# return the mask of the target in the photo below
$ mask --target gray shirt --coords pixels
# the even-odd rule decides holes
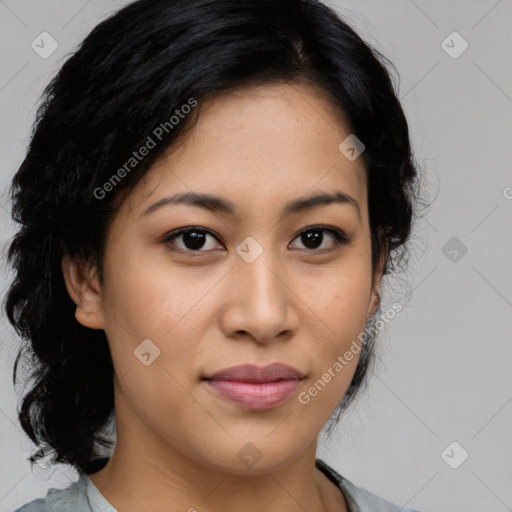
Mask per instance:
[[[13,512],[118,512],[103,496],[85,473],[81,472],[78,481],[65,489],[50,489],[45,498],[36,499]],[[362,488],[358,487],[342,476],[320,459],[316,459],[316,467],[338,486],[345,496],[350,512],[420,512],[414,509],[399,506],[377,496]]]

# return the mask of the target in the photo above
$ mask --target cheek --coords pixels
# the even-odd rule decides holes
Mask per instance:
[[[124,260],[122,264],[111,267],[111,271],[106,278],[109,284],[104,291],[104,306],[111,318],[107,322],[107,328],[114,330],[121,326],[131,336],[136,339],[152,338],[164,341],[181,328],[181,323],[186,324],[189,316],[196,319],[200,310],[197,306],[212,287],[215,281],[213,277],[206,274],[168,265],[161,265],[157,259],[150,264],[133,254]]]
[[[356,336],[363,330],[366,323],[371,290],[371,263],[368,257],[358,251],[341,260],[336,266],[315,276],[302,276],[297,280],[298,294],[304,298],[304,303],[308,306],[318,319],[319,326],[327,335],[328,345],[342,346],[347,339]]]
[[[191,370],[197,364],[200,338],[208,321],[202,299],[213,285],[201,279],[193,279],[197,286],[191,286],[190,279],[184,279],[184,271],[164,274],[158,265],[140,265],[137,258],[125,259],[122,266],[111,267],[111,272],[105,280],[109,285],[104,294],[105,309],[108,310],[105,330],[108,340],[120,392],[117,399],[122,401],[115,406],[120,409],[135,410],[157,429],[161,429],[162,433],[186,427],[191,410],[196,406],[188,391],[198,376]]]
[[[309,346],[302,348],[305,352],[310,354],[313,374],[305,391],[303,404],[310,401],[317,407],[328,410],[334,409],[345,393],[350,383],[360,358],[363,335],[367,319],[368,305],[371,287],[371,261],[360,254],[355,254],[353,258],[347,258],[338,268],[316,280],[307,279],[307,305],[311,308],[308,340]]]
[[[215,292],[215,285],[224,273],[217,274],[198,269],[193,270],[174,267],[156,260],[149,264],[133,253],[123,259],[120,250],[117,255],[120,264],[105,266],[105,282],[109,284],[104,291],[104,308],[106,312],[105,330],[108,340],[116,374],[125,392],[143,409],[148,402],[153,407],[168,409],[170,402],[190,401],[190,395],[183,396],[183,386],[187,388],[194,384],[197,374],[193,370],[201,359],[199,352],[204,335],[218,306],[218,297]],[[116,255],[112,254],[112,261]]]

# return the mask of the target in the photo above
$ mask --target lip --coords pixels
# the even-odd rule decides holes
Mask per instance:
[[[226,399],[245,409],[252,410],[263,410],[276,407],[287,401],[305,377],[302,372],[288,365],[277,363],[261,367],[249,364],[231,367],[219,371],[208,377],[203,378],[209,389]]]
[[[256,383],[273,382],[278,380],[291,379],[302,379],[305,375],[299,370],[286,364],[278,363],[274,363],[263,367],[252,364],[247,364],[229,367],[221,370],[209,376],[203,377],[208,380],[227,380],[249,382]]]

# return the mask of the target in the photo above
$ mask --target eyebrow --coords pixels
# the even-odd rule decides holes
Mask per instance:
[[[145,216],[165,206],[180,204],[188,205],[206,209],[212,212],[222,214],[236,216],[236,208],[234,204],[229,201],[214,195],[202,193],[186,192],[162,198],[147,208],[140,216]],[[353,206],[356,210],[360,221],[361,221],[361,213],[359,205],[353,197],[346,193],[337,191],[331,194],[327,193],[319,193],[311,196],[295,199],[287,203],[282,212],[283,217],[299,213],[310,210],[316,207],[332,204],[345,204]]]

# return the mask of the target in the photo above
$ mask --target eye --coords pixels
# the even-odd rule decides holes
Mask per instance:
[[[205,228],[191,226],[179,229],[166,236],[162,242],[168,245],[170,249],[190,253],[211,252],[223,249],[222,243],[218,242],[218,237],[209,230]],[[309,249],[307,252],[314,252],[323,253],[335,250],[340,246],[349,243],[350,239],[339,229],[328,228],[319,226],[312,226],[301,231],[295,239],[299,239],[305,247],[297,247],[298,250]]]
[[[171,246],[171,250],[173,245],[179,250],[185,252],[205,252],[214,250],[219,248],[214,242],[214,240],[219,240],[210,231],[204,228],[196,227],[189,227],[185,228],[181,228],[168,235],[162,242]],[[179,243],[175,242],[176,239]]]
[[[306,249],[311,249],[315,252],[325,253],[337,249],[339,246],[350,243],[350,239],[341,231],[337,229],[321,227],[322,226],[312,226],[301,231],[296,238],[300,240]],[[327,248],[324,243],[327,239]],[[327,236],[323,235],[327,232]],[[302,249],[300,246],[298,249]]]

